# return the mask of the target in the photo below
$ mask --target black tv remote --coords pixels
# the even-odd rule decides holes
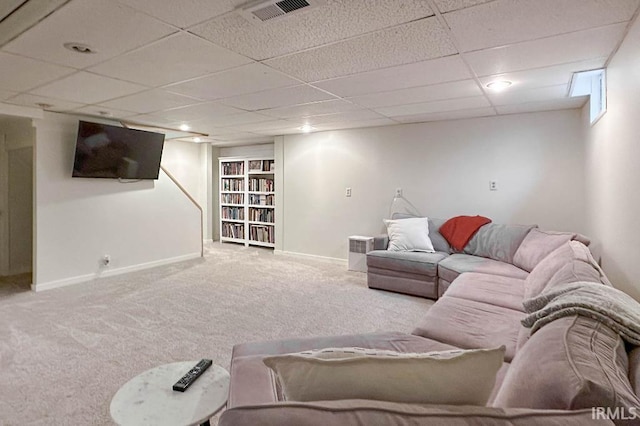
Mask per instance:
[[[199,362],[177,382],[173,386],[174,391],[184,392],[200,375],[212,365],[212,359],[203,359]]]

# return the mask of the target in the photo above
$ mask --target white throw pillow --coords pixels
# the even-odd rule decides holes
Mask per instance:
[[[429,231],[428,218],[410,218],[391,220],[383,220],[386,226],[389,238],[389,244],[387,250],[394,251],[420,251],[432,253],[435,252],[433,245],[429,237]]]
[[[292,401],[309,401],[355,399],[366,399],[395,402],[464,405],[486,405],[495,384],[496,375],[503,363],[505,346],[492,349],[458,350],[424,353],[405,353],[348,348],[335,348],[268,357],[264,358],[264,363],[274,371],[286,399]]]

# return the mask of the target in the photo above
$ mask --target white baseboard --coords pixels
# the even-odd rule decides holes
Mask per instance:
[[[31,289],[37,292],[81,283],[85,283],[96,279],[119,275],[147,269],[165,265],[193,259],[200,258],[200,252],[190,254],[139,264],[124,267],[115,269],[104,269],[92,274],[83,275],[31,285]]]
[[[310,254],[293,252],[286,251],[280,250],[274,250],[274,255],[280,255],[296,257],[301,258],[306,258],[324,261],[330,263],[342,265],[347,265],[348,263],[346,259],[335,258]]]

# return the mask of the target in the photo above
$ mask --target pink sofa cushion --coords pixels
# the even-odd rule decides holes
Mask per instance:
[[[513,361],[494,402],[494,406],[503,408],[510,407],[549,409],[565,409],[572,410],[593,407],[640,407],[640,402],[634,394],[628,379],[628,359],[623,340],[612,330],[598,321],[586,317],[574,316],[557,320],[543,327],[530,337]]]
[[[516,278],[470,272],[461,274],[449,287],[447,291],[448,296],[477,301],[524,312],[522,301],[524,296],[524,280]]]
[[[467,272],[473,272],[524,279],[529,273],[511,264],[491,259],[467,254],[456,253],[442,260],[438,264],[438,276],[451,283],[461,274]]]
[[[529,272],[548,255],[559,247],[573,239],[577,235],[574,233],[566,233],[543,231],[534,227],[527,235],[522,242],[515,254],[513,260],[513,264]]]
[[[509,362],[514,357],[517,338],[520,326],[520,320],[524,318],[524,314],[518,311],[472,300],[462,299],[445,295],[429,309],[412,333],[413,334],[465,349],[488,348],[506,345],[505,361]]]
[[[547,288],[556,285],[581,281],[594,282],[600,282],[607,285],[611,285],[604,273],[591,254],[589,249],[582,243],[578,241],[569,241],[555,250],[539,263],[531,272],[525,281],[525,299],[536,297]]]

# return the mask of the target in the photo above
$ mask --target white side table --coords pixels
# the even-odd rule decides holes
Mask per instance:
[[[191,369],[199,361],[187,361],[162,365],[146,371],[135,377],[121,387],[111,400],[110,411],[112,419],[121,426],[134,425],[172,426],[209,425],[209,419],[225,405],[228,397],[229,383],[229,373],[223,368],[215,364],[211,365],[185,392],[172,391],[172,385]]]

